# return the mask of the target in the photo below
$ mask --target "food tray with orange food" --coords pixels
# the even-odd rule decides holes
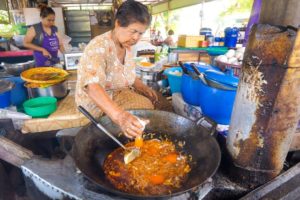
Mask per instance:
[[[53,67],[39,67],[35,68],[32,68],[21,73],[21,78],[25,81],[31,83],[42,84],[49,85],[58,83],[66,79],[69,74],[68,72],[62,69]]]
[[[156,65],[152,63],[148,62],[140,62],[138,63],[137,64],[137,69],[144,71],[150,71],[154,69]]]

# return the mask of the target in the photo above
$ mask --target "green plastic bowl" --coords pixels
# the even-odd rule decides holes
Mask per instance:
[[[57,99],[53,97],[36,97],[38,98],[33,98],[24,102],[23,105],[25,113],[33,117],[34,118],[43,118],[47,117],[57,109]]]

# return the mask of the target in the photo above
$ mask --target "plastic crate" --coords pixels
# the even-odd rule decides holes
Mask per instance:
[[[178,37],[178,41],[177,45],[180,47],[199,47],[200,43],[200,41],[204,41],[205,40],[205,36],[203,35],[195,36],[181,35]]]
[[[229,70],[233,70],[233,74],[237,77],[239,77],[241,73],[241,65],[236,65],[222,62],[215,60],[215,65],[220,69],[223,71]]]

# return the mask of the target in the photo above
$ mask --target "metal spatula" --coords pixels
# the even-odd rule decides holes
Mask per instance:
[[[78,107],[78,108],[80,112],[84,114],[96,127],[102,131],[112,139],[120,146],[124,149],[125,152],[124,157],[124,163],[127,164],[129,163],[139,156],[140,156],[141,153],[139,148],[133,147],[126,147],[114,136],[104,127],[99,123],[98,123],[92,115],[85,109],[81,106]]]

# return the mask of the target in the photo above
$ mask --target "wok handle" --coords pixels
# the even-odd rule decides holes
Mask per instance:
[[[196,123],[197,126],[200,126],[206,129],[208,130],[206,131],[208,131],[210,135],[215,136],[216,131],[217,123],[213,121],[213,120],[207,117],[201,117]]]
[[[81,106],[78,106],[79,111],[87,117],[96,127],[102,131],[108,136],[112,139],[119,145],[124,149],[126,149],[126,147],[115,137],[104,127],[99,123],[95,120],[95,119],[86,109]]]
[[[0,159],[1,159],[17,167],[21,167],[26,161],[32,159],[34,155],[31,151],[25,148],[2,136],[0,136]]]

